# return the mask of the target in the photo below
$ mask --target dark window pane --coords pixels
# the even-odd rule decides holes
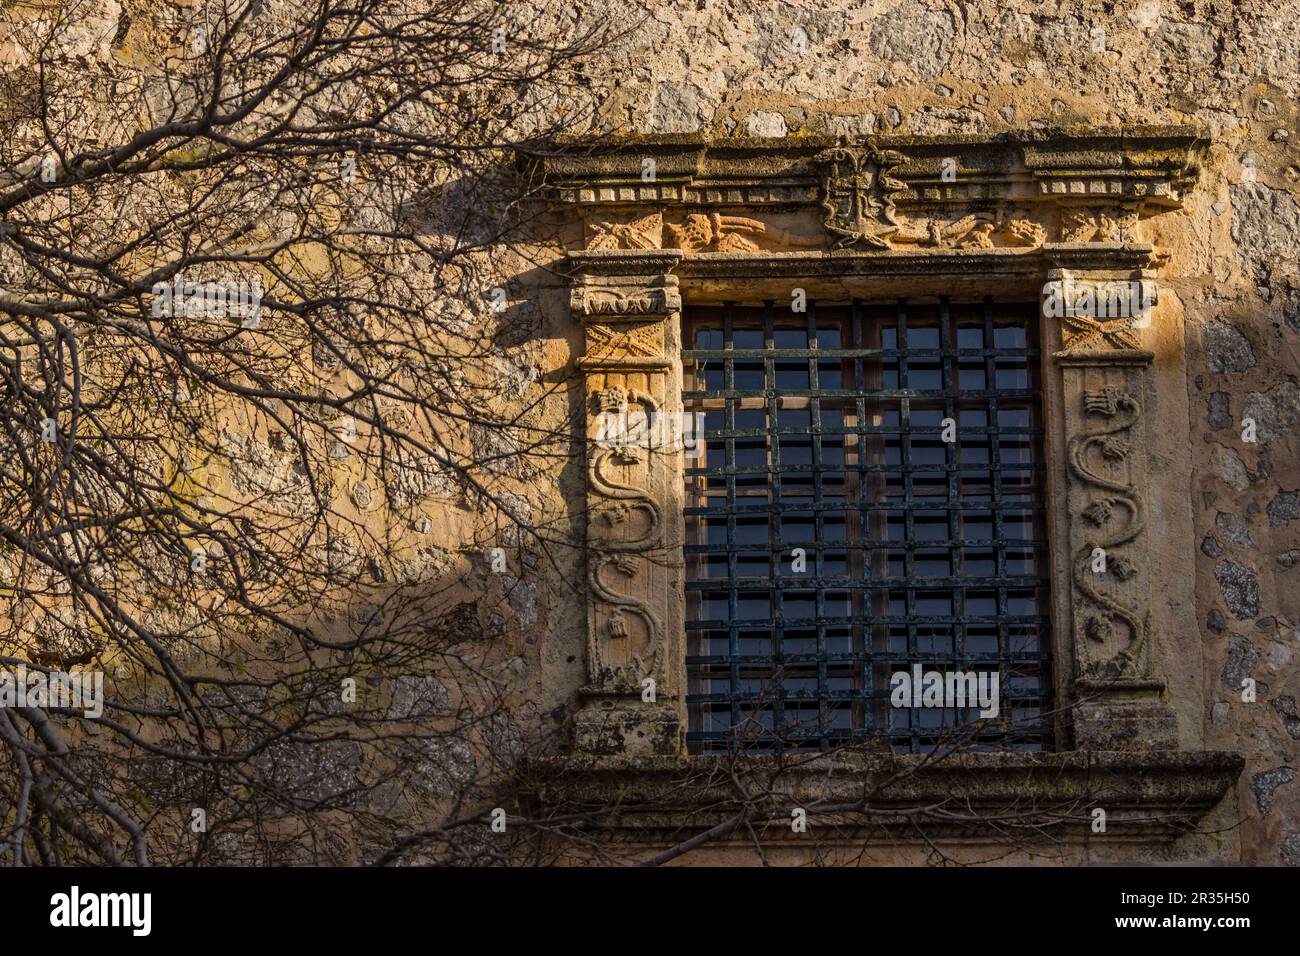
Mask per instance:
[[[806,316],[773,306],[731,306],[686,312],[686,412],[705,411],[705,454],[686,460],[689,744],[698,753],[741,747],[832,748],[883,735],[892,749],[921,753],[978,716],[970,706],[891,707],[890,674],[916,664],[927,670],[997,669],[1003,676],[1003,713],[1014,721],[982,729],[978,748],[1050,749],[1052,745],[1050,671],[1040,429],[1037,396],[1037,305],[841,305],[810,302]],[[847,348],[882,349],[882,356],[846,356]],[[957,420],[955,443],[943,440],[947,419]],[[733,389],[753,395],[726,396],[725,366]]]

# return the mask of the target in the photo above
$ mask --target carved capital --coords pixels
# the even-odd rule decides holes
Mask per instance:
[[[641,321],[651,317],[663,317],[681,310],[681,301],[676,277],[671,275],[646,276],[600,276],[582,275],[576,280],[571,291],[571,306],[574,315],[584,321],[599,319],[610,321]]]
[[[1043,311],[1045,319],[1059,323],[1062,347],[1057,359],[1078,354],[1090,354],[1120,351],[1140,352],[1142,348],[1142,330],[1150,324],[1154,307],[1158,304],[1158,286],[1152,273],[1146,270],[1084,271],[1057,269],[1051,271],[1043,288]]]

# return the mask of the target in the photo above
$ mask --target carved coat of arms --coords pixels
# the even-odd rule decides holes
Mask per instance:
[[[889,170],[901,163],[904,158],[899,152],[881,150],[871,145],[860,147],[838,147],[826,151],[817,158],[828,168],[823,185],[822,205],[825,211],[824,227],[841,238],[834,244],[838,248],[860,243],[872,248],[889,249],[889,237],[900,228],[894,219],[893,193],[906,188],[905,184],[888,176]]]

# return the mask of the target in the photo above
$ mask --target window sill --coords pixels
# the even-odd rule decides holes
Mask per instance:
[[[806,809],[810,828],[824,835],[830,826],[844,842],[883,832],[894,844],[924,844],[936,839],[980,840],[1016,832],[1057,843],[1099,842],[1149,844],[1167,843],[1192,830],[1230,790],[1245,764],[1240,754],[1220,751],[1074,752],[1056,753],[961,753],[938,760],[921,755],[856,755],[831,758],[754,756],[616,757],[575,756],[529,760],[526,771],[533,814],[550,817],[591,814],[577,825],[636,843],[677,842],[725,825],[748,809],[750,825],[780,828],[788,838],[793,807]],[[1106,832],[1093,832],[1095,808],[1105,809]],[[738,826],[731,836],[737,838],[747,828]]]

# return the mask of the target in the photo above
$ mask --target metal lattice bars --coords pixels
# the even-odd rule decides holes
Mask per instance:
[[[1038,380],[1036,304],[807,304],[806,313],[768,304],[689,307],[685,317],[684,405],[703,416],[703,433],[686,458],[689,744],[698,753],[738,747],[832,748],[859,742],[913,752],[954,744],[977,749],[1042,749],[1051,747],[1049,637]],[[1001,697],[999,717],[980,721],[975,708],[895,706],[890,701],[890,676],[919,664],[927,671],[996,671]]]

